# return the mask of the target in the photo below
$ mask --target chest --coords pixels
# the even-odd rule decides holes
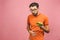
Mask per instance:
[[[39,16],[37,17],[33,17],[29,19],[31,20],[29,20],[31,25],[36,25],[37,22],[42,22],[43,24],[44,20],[44,17],[40,16],[42,17]]]

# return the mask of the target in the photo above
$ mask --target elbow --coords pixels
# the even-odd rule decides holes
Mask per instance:
[[[48,34],[50,31],[47,31]]]
[[[51,31],[49,30],[45,30],[46,33],[49,33]]]
[[[47,30],[46,33],[49,33],[51,31]]]

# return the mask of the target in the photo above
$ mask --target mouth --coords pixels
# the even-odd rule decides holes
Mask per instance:
[[[34,16],[38,15],[36,14],[38,13],[33,13]]]

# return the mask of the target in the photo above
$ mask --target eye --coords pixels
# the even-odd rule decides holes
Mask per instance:
[[[33,11],[35,10],[31,9],[29,10]]]
[[[38,9],[29,9],[32,11],[36,10]]]

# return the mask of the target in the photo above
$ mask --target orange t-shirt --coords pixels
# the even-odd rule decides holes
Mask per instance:
[[[48,18],[44,15],[40,13],[38,16],[36,16],[32,15],[32,14],[28,16],[28,22],[30,25],[30,29],[36,32],[37,35],[35,36],[30,35],[30,40],[43,40],[44,38],[44,32],[39,26],[38,27],[36,23],[39,22],[43,23],[44,26],[48,25]]]

